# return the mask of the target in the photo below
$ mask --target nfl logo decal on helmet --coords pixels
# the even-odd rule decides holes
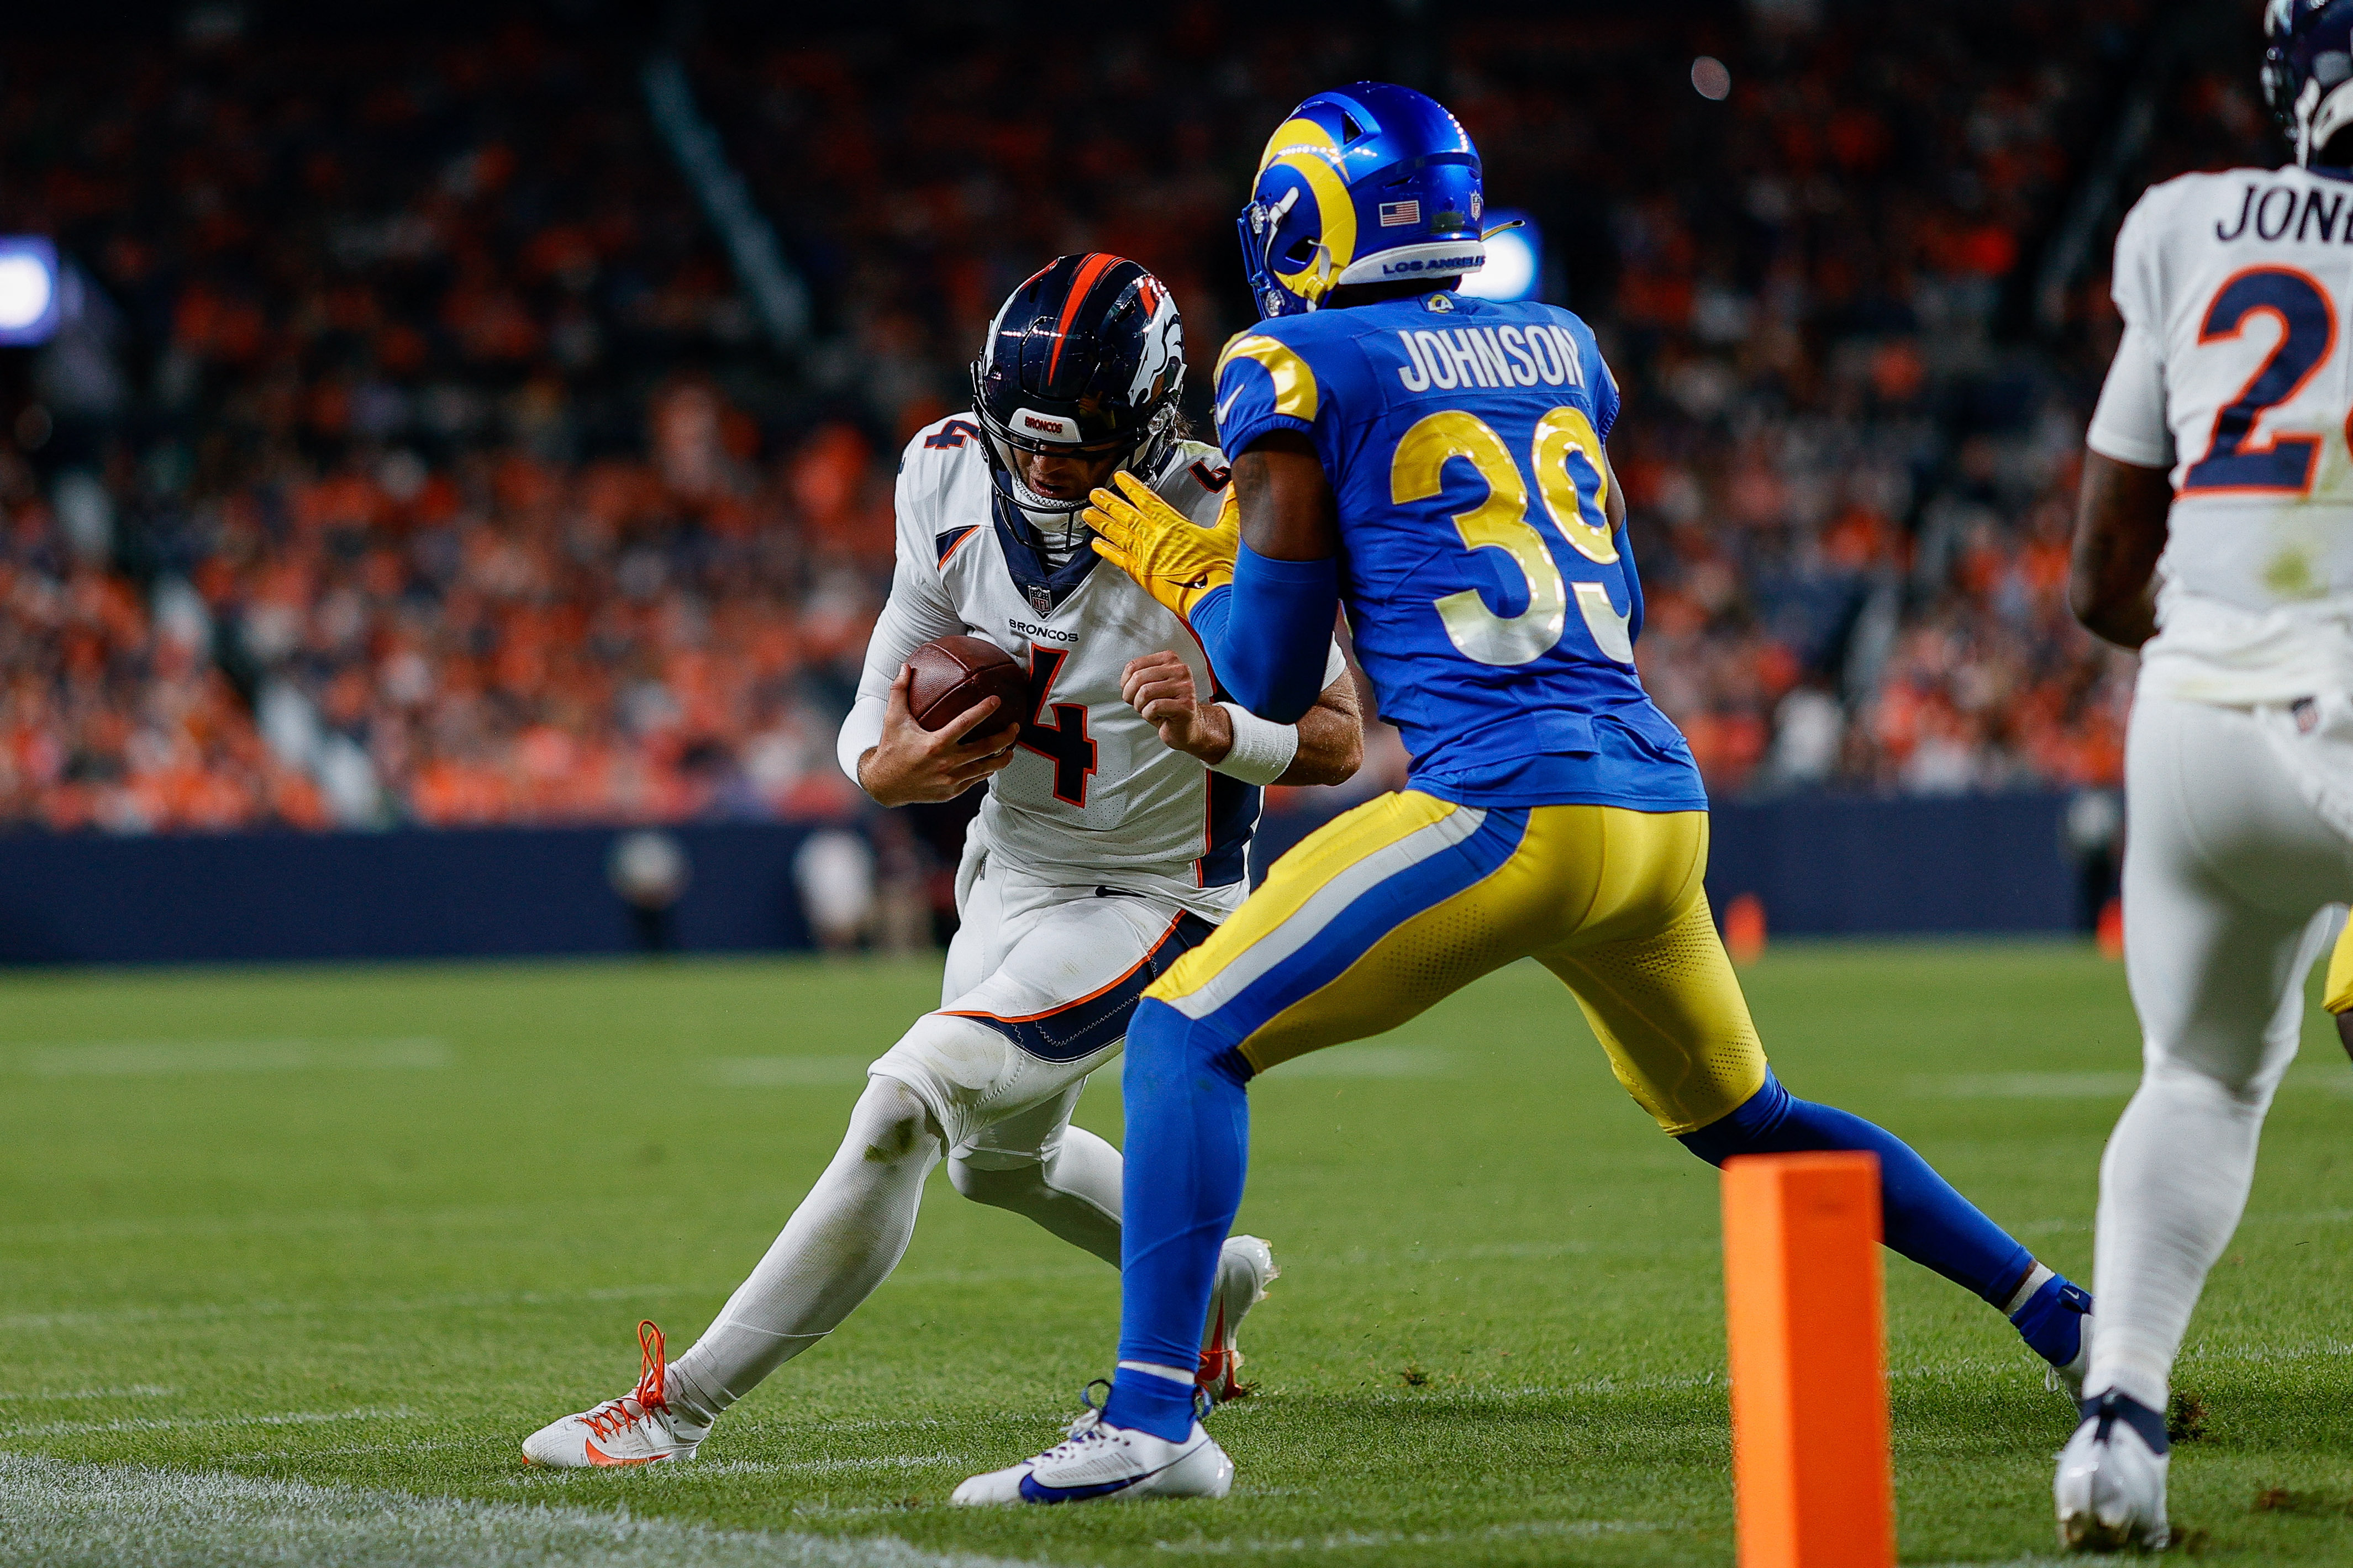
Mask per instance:
[[[1312,96],[1298,106],[1271,138],[1238,226],[1252,296],[1262,319],[1314,310],[1334,289],[1347,285],[1455,277],[1482,267],[1485,254],[1478,222],[1483,203],[1479,153],[1457,120],[1433,99],[1406,87],[1367,81]]]
[[[2261,79],[2266,101],[2291,141],[2296,164],[2307,166],[2319,160],[2331,139],[2353,124],[2353,0],[2270,0],[2265,12],[2266,53]]]
[[[1147,470],[1178,429],[1176,412],[1185,370],[1180,317],[1166,287],[1137,262],[1105,253],[1060,257],[1020,285],[1001,306],[971,372],[974,401],[998,489],[1030,513],[1077,512],[1088,502],[1039,497],[1021,483],[1011,463],[1011,451],[1047,451],[1094,458],[1115,454],[1130,468]]]

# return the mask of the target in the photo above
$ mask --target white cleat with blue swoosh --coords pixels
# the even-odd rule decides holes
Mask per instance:
[[[1065,1441],[1020,1465],[968,1479],[956,1489],[950,1500],[958,1506],[1199,1497],[1221,1500],[1230,1489],[1234,1473],[1232,1461],[1196,1420],[1183,1442],[1172,1442],[1145,1431],[1113,1426],[1102,1420],[1100,1410],[1091,1405],[1070,1427]]]

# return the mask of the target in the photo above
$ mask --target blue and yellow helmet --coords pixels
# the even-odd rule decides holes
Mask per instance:
[[[1479,226],[1483,202],[1479,156],[1466,132],[1443,106],[1419,91],[1392,84],[1365,81],[1312,96],[1298,106],[1268,141],[1239,229],[1250,283],[1261,318],[1313,311],[1333,289],[1345,285],[1453,277],[1482,267],[1485,254]]]

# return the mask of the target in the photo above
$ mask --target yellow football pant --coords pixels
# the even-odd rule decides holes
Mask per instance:
[[[1461,806],[1413,790],[1385,795],[1335,819],[1283,857],[1237,914],[1145,992],[1207,1026],[1261,1072],[1311,1050],[1388,1031],[1491,970],[1533,955],[1568,985],[1628,1091],[1672,1135],[1692,1131],[1726,1115],[1763,1087],[1767,1062],[1742,994],[1714,926],[1703,887],[1709,825],[1704,812],[1653,814],[1586,804],[1514,808]]]
[[[2324,1005],[2327,1011],[2337,1015],[2353,1012],[2353,921],[2348,921],[2336,944],[2328,968],[2325,985]]]

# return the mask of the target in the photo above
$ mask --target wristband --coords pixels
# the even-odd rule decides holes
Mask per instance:
[[[1216,704],[1229,714],[1233,740],[1226,757],[1209,765],[1211,770],[1256,785],[1271,784],[1288,770],[1300,746],[1297,725],[1271,722],[1229,700]]]

